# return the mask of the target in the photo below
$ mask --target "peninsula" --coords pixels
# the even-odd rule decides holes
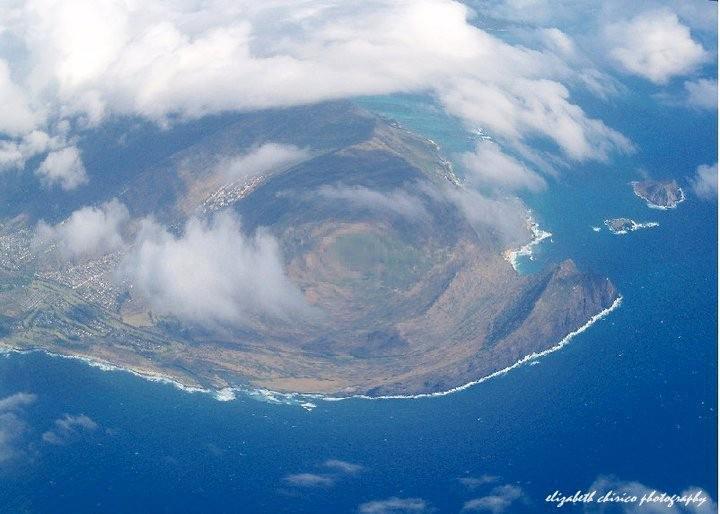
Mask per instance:
[[[123,279],[121,265],[133,249],[130,243],[115,241],[110,249],[88,258],[63,261],[56,248],[32,242],[39,216],[47,212],[47,199],[33,203],[7,202],[0,213],[0,345],[20,350],[35,349],[107,363],[152,376],[164,376],[189,386],[206,388],[247,387],[343,396],[433,393],[448,390],[507,368],[530,355],[546,352],[615,304],[620,295],[609,279],[580,270],[570,259],[530,275],[520,275],[505,258],[509,245],[491,225],[472,224],[453,199],[462,193],[462,185],[435,143],[344,102],[323,105],[247,114],[219,123],[191,143],[168,151],[147,152],[155,161],[137,170],[133,161],[97,183],[92,201],[98,203],[116,198],[127,207],[131,220],[151,216],[178,233],[190,217],[231,209],[246,233],[272,235],[282,253],[284,272],[313,314],[300,319],[250,312],[231,327],[206,326],[160,311],[145,293]],[[218,154],[241,154],[265,141],[276,141],[302,149],[289,165],[240,177],[217,170]],[[84,197],[75,205],[56,204],[58,223],[89,200]],[[534,237],[530,229],[513,245],[517,249]],[[207,301],[199,284],[198,302]]]

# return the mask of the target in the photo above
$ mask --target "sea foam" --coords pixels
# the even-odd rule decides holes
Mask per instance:
[[[510,366],[497,371],[481,378],[447,390],[431,393],[423,393],[415,395],[390,395],[373,397],[365,395],[355,395],[347,397],[322,397],[327,401],[338,401],[356,398],[375,400],[410,399],[416,399],[438,397],[446,396],[450,394],[465,390],[473,386],[484,382],[488,380],[505,374],[512,370],[529,363],[535,363],[538,359],[561,349],[568,344],[574,337],[590,328],[596,322],[605,317],[621,305],[623,297],[619,295],[609,307],[601,311],[592,317],[583,325],[574,331],[565,336],[559,343],[543,351],[530,354],[522,358]]]
[[[381,396],[355,395],[344,397],[329,396],[321,394],[292,392],[288,393],[274,391],[264,388],[230,387],[214,389],[186,385],[173,378],[154,372],[124,368],[99,359],[94,359],[82,356],[63,355],[40,349],[23,349],[12,347],[0,347],[0,354],[27,354],[33,352],[40,352],[52,357],[65,359],[78,360],[103,371],[118,372],[125,372],[149,381],[167,384],[186,392],[209,394],[219,401],[231,401],[236,399],[238,394],[269,403],[298,406],[310,412],[317,407],[317,401],[326,401],[330,402],[354,399],[373,400],[404,400],[442,397],[465,390],[491,379],[505,374],[525,364],[536,364],[539,359],[563,348],[576,336],[590,328],[593,324],[607,316],[621,305],[623,297],[619,295],[610,306],[593,316],[582,326],[566,335],[559,343],[543,351],[530,354],[507,367],[465,384],[447,390],[430,393],[422,393],[414,395],[385,395]]]
[[[532,237],[531,241],[517,249],[507,250],[504,254],[505,259],[510,262],[514,270],[518,271],[519,257],[527,257],[531,260],[534,260],[533,253],[536,246],[546,239],[551,237],[553,234],[540,228],[539,223],[535,221],[530,212],[528,212],[527,223],[527,227],[531,232],[533,237]]]
[[[639,198],[645,201],[647,206],[652,209],[661,210],[675,209],[678,205],[686,200],[685,194],[682,188],[678,187],[678,190],[680,194],[680,198],[675,202],[668,206],[664,206],[655,204],[649,201],[642,195],[637,192],[633,186],[633,193]]]

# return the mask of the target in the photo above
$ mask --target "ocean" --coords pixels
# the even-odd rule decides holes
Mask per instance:
[[[701,201],[689,191],[686,181],[698,165],[716,162],[717,116],[647,101],[642,91],[606,106],[583,100],[582,105],[633,140],[639,150],[606,163],[585,163],[563,171],[545,192],[523,198],[541,227],[553,234],[536,248],[533,260],[520,260],[521,273],[572,257],[580,268],[610,277],[623,295],[622,305],[559,351],[463,391],[440,397],[424,399],[316,401],[314,409],[238,395],[233,401],[220,401],[208,394],[188,392],[119,371],[105,371],[74,360],[54,358],[38,353],[0,356],[0,399],[22,391],[36,395],[36,400],[12,411],[19,428],[11,440],[0,438],[0,512],[138,513],[143,512],[351,513],[404,505],[408,512],[459,512],[478,498],[513,498],[505,512],[557,512],[545,499],[553,491],[587,490],[598,478],[610,476],[672,493],[701,487],[717,501],[717,203]],[[400,96],[359,99],[361,105],[393,118],[437,142],[451,156],[473,147],[473,136],[423,96]],[[688,198],[674,210],[652,210],[633,194],[628,182],[644,175],[678,178]],[[620,236],[605,230],[604,218],[627,217],[660,225]],[[95,425],[66,428],[56,422],[66,414],[89,416]],[[583,512],[580,506],[565,506],[562,511]],[[42,436],[53,429],[61,441]]]

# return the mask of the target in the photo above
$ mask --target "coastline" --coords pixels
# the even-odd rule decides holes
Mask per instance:
[[[539,223],[533,219],[530,212],[528,212],[527,223],[527,227],[531,232],[533,237],[529,242],[519,248],[512,250],[506,250],[503,255],[505,259],[509,262],[515,271],[518,272],[519,258],[522,257],[528,257],[533,261],[533,252],[534,248],[546,239],[551,237],[553,233],[541,229]]]
[[[594,315],[583,325],[568,334],[556,344],[543,351],[529,354],[507,367],[480,378],[447,390],[413,395],[394,395],[372,396],[360,394],[342,397],[313,393],[291,392],[280,392],[262,388],[227,387],[220,389],[211,389],[188,385],[174,378],[155,372],[121,367],[106,361],[83,356],[58,354],[39,348],[23,349],[0,344],[0,354],[24,354],[39,352],[51,357],[81,361],[90,366],[106,371],[125,372],[148,381],[167,384],[189,393],[200,393],[212,395],[217,401],[231,401],[236,399],[238,394],[270,403],[295,405],[311,412],[317,405],[312,401],[326,401],[331,402],[355,399],[370,400],[409,400],[442,397],[465,390],[491,379],[505,374],[525,364],[533,364],[543,357],[560,350],[571,342],[574,337],[584,332],[597,322],[604,318],[621,306],[623,298],[620,294],[610,306]]]
[[[655,228],[660,226],[659,222],[636,222],[635,220],[629,219],[627,220],[630,222],[630,226],[626,229],[617,230],[612,227],[612,222],[615,221],[611,219],[607,219],[603,222],[610,232],[615,235],[624,235],[630,232],[634,232],[638,230],[650,228]]]
[[[347,397],[324,397],[323,399],[327,401],[338,401],[356,398],[372,400],[397,399],[416,399],[446,396],[450,394],[468,389],[473,386],[505,374],[527,363],[537,362],[538,359],[555,352],[569,344],[574,337],[584,332],[598,321],[604,318],[619,307],[622,304],[623,298],[620,294],[610,306],[591,317],[584,325],[566,335],[559,343],[547,349],[540,352],[535,352],[524,357],[507,367],[492,373],[479,379],[467,383],[448,390],[431,393],[423,393],[415,395],[391,395],[374,397],[365,395],[354,395]]]
[[[632,187],[633,193],[639,198],[646,202],[647,207],[653,209],[660,210],[664,210],[675,209],[678,205],[686,200],[686,196],[683,189],[680,187],[677,188],[680,194],[680,198],[675,202],[670,205],[665,206],[656,204],[652,202],[647,198],[643,195],[638,192],[636,187],[637,181],[634,181],[630,183]]]
[[[220,390],[203,388],[195,385],[189,385],[167,375],[161,373],[148,370],[140,370],[129,367],[123,367],[103,360],[80,355],[69,355],[57,353],[41,348],[20,348],[0,343],[0,355],[21,354],[40,353],[53,358],[81,361],[91,367],[106,371],[124,372],[151,382],[162,383],[171,385],[185,392],[210,394],[216,397],[220,401],[228,401],[224,398],[227,394],[226,388]]]

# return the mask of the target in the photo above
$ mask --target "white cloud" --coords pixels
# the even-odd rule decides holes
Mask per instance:
[[[696,69],[709,56],[702,46],[693,39],[689,28],[682,23],[674,12],[666,9],[660,9],[642,13],[629,20],[609,24],[606,28],[605,33],[611,57],[627,72],[641,76],[657,84],[664,84],[674,76],[687,75]]]
[[[0,399],[0,465],[5,464],[17,458],[23,454],[22,444],[24,435],[27,431],[28,427],[22,416],[21,408],[35,402],[37,398],[35,394],[21,393],[16,394]]]
[[[20,148],[25,156],[32,156],[43,152],[50,148],[54,150],[59,142],[57,138],[52,138],[45,132],[37,130],[34,130],[25,134],[20,144]]]
[[[619,133],[611,129],[599,120],[588,118],[580,107],[571,103],[569,90],[557,81],[508,76],[511,80],[495,83],[479,82],[475,80],[459,80],[446,90],[439,92],[441,101],[448,111],[475,125],[483,128],[501,140],[529,151],[526,142],[534,137],[544,137],[555,143],[566,157],[576,161],[592,159],[606,160],[612,152],[627,152],[633,150],[630,141]]]
[[[696,170],[695,176],[691,179],[691,184],[694,191],[697,196],[703,199],[710,200],[714,199],[717,200],[718,194],[718,164],[716,163],[713,165],[700,165]]]
[[[0,132],[12,136],[17,136],[31,131],[40,121],[39,117],[31,110],[28,104],[28,99],[20,87],[13,81],[8,63],[4,60],[0,58],[0,103],[3,107],[3,112],[0,118]]]
[[[576,48],[572,39],[566,33],[555,27],[540,29],[540,37],[543,43],[550,49],[563,56],[571,58],[575,56]]]
[[[122,231],[124,226],[130,219],[128,209],[118,200],[114,199],[97,207],[87,206],[75,211],[65,220],[57,225],[51,226],[41,220],[35,231],[34,244],[36,248],[51,244],[55,245],[64,257],[68,258],[95,257],[116,249],[122,246],[123,242]]]
[[[36,155],[59,148],[63,143],[63,135],[50,137],[46,132],[39,130],[32,130],[16,140],[8,140],[0,141],[0,172],[10,169],[20,169],[24,167],[26,160]]]
[[[496,476],[484,474],[478,477],[462,477],[458,479],[461,483],[470,489],[474,489],[483,485],[497,482],[501,478]]]
[[[17,393],[7,397],[0,399],[0,411],[14,410],[22,406],[28,405],[34,403],[37,398],[36,395],[28,393]]]
[[[490,197],[469,189],[447,188],[444,193],[447,199],[456,205],[469,223],[479,232],[487,234],[504,247],[508,248],[527,241],[529,236],[526,217],[526,210],[518,199]]]
[[[718,103],[718,84],[717,80],[711,79],[699,79],[694,81],[686,81],[684,87],[687,94],[687,103],[692,107],[717,111]]]
[[[504,153],[496,143],[489,141],[482,141],[477,144],[474,152],[467,152],[460,155],[460,160],[469,173],[467,177],[471,183],[482,186],[489,186],[498,187],[510,190],[525,189],[536,191],[545,188],[545,181],[536,173],[530,170],[523,164],[516,159]]]
[[[334,186],[326,185],[318,188],[318,195],[331,200],[336,200],[351,204],[355,207],[363,208],[375,211],[388,212],[413,220],[428,220],[430,216],[421,199],[402,190],[383,192],[370,189],[363,186],[354,186],[338,185]]]
[[[63,445],[70,442],[82,432],[91,432],[97,430],[98,424],[93,420],[84,414],[76,415],[65,414],[64,416],[55,420],[53,429],[47,431],[42,434],[42,440],[49,444],[56,445]]]
[[[516,486],[507,484],[493,488],[489,495],[479,498],[469,500],[465,502],[462,510],[465,512],[469,511],[474,512],[489,512],[493,514],[500,514],[507,511],[511,504],[523,497],[522,489]]]
[[[12,141],[0,141],[0,171],[11,169],[21,168],[24,164],[25,161],[18,144]]]
[[[296,487],[310,488],[323,487],[332,487],[341,479],[358,475],[365,468],[361,465],[336,459],[328,459],[321,466],[330,472],[320,473],[309,472],[292,474],[283,477],[283,481],[287,484]]]
[[[217,324],[231,325],[240,324],[259,316],[267,316],[278,319],[291,319],[300,315],[308,316],[312,313],[301,292],[284,273],[282,256],[277,241],[266,231],[259,229],[253,237],[244,234],[238,221],[230,213],[222,213],[215,216],[209,223],[193,218],[188,221],[182,234],[177,236],[150,219],[144,220],[132,251],[123,265],[123,271],[138,292],[148,301],[155,312],[175,316],[184,320],[208,325]]]
[[[367,502],[360,505],[358,511],[362,514],[394,514],[425,513],[431,511],[426,501],[420,498],[406,498],[392,497],[387,499]]]
[[[484,194],[475,189],[472,182],[466,187],[457,187],[453,185],[439,188],[429,183],[423,182],[417,184],[420,191],[432,201],[452,204],[456,207],[470,225],[478,232],[488,236],[505,247],[509,247],[526,242],[529,236],[527,225],[527,214],[525,206],[516,198]],[[422,222],[430,220],[432,216],[425,206],[421,198],[401,190],[386,192],[375,191],[361,186],[323,186],[316,191],[324,197],[351,203],[355,206],[398,215],[414,221]]]
[[[596,22],[616,21],[620,19],[627,19],[650,9],[669,8],[667,0],[644,0],[640,2],[628,2],[624,0],[607,0],[595,3],[589,7],[586,3],[575,0],[479,0],[472,5],[477,5],[484,16],[525,25],[545,25],[559,24],[573,28],[578,35],[582,35],[593,29]],[[672,7],[685,24],[689,25],[693,30],[716,31],[718,8],[709,2],[673,2]]]
[[[330,469],[344,474],[353,475],[360,473],[364,468],[362,465],[341,460],[335,459],[329,459],[324,462],[323,466]]]
[[[216,165],[216,169],[230,180],[234,180],[272,172],[287,168],[308,158],[310,154],[308,150],[299,148],[293,145],[280,144],[271,142],[263,144],[243,154],[221,158],[220,162]]]
[[[654,0],[637,5],[613,0],[600,4],[590,17],[586,7],[570,1],[522,0],[485,0],[478,5],[484,16],[506,17],[519,25],[506,33],[485,30],[469,8],[454,0],[381,0],[360,5],[331,0],[314,5],[278,0],[264,2],[213,0],[201,3],[172,0],[149,7],[133,2],[77,0],[10,2],[0,8],[3,36],[12,43],[13,55],[3,55],[6,73],[1,90],[15,98],[19,110],[12,127],[1,128],[12,140],[0,142],[0,169],[21,168],[31,152],[21,150],[19,140],[34,128],[53,136],[66,119],[75,128],[99,122],[113,115],[142,116],[164,124],[176,119],[229,111],[281,107],[355,96],[401,92],[431,92],[449,113],[458,117],[470,128],[482,128],[515,157],[503,174],[485,168],[479,177],[502,182],[503,188],[539,190],[544,180],[532,170],[548,173],[559,163],[609,159],[614,153],[633,151],[631,141],[599,119],[592,118],[576,102],[575,89],[584,88],[601,98],[618,93],[622,86],[600,68],[599,41],[622,69],[660,83],[691,72],[710,55],[693,37],[698,30],[715,31],[708,18],[716,16],[708,7],[668,6]],[[241,177],[292,164],[306,157],[301,149],[269,142],[245,154],[219,160],[229,177]],[[67,190],[88,181],[81,161],[56,145],[38,172],[46,184],[57,183]],[[688,101],[699,107],[709,101],[706,82],[687,82]],[[541,152],[534,147],[537,137],[554,144],[555,150]],[[530,37],[512,37],[522,31],[534,34]]]
[[[316,487],[329,487],[334,485],[335,481],[333,477],[319,474],[309,473],[299,473],[297,474],[292,474],[287,476],[283,479],[287,484],[298,487],[305,487],[309,488]]]
[[[82,0],[14,2],[0,13],[7,20],[4,33],[19,49],[9,62],[17,90],[25,96],[25,104],[49,105],[51,119],[83,119],[93,124],[112,114],[137,115],[163,122],[175,115],[194,117],[217,112],[289,106],[360,95],[423,91],[432,91],[452,113],[471,126],[481,126],[495,132],[498,138],[517,145],[539,135],[555,142],[564,156],[574,160],[606,158],[609,152],[628,150],[627,140],[598,120],[591,119],[573,102],[563,81],[583,83],[560,57],[571,58],[574,46],[569,36],[554,28],[544,30],[545,48],[538,51],[506,42],[469,23],[470,9],[453,0],[382,0],[361,5],[332,1],[312,6],[279,0],[264,2],[213,0],[201,4],[172,0],[149,8],[138,3]]]
[[[718,512],[718,505],[707,492],[700,488],[694,487],[689,487],[679,493],[667,492],[667,496],[675,495],[689,497],[696,497],[700,501],[684,503],[676,500],[671,503],[662,501],[652,502],[646,501],[641,503],[643,497],[652,493],[657,498],[664,492],[636,481],[625,481],[612,477],[601,476],[589,487],[589,491],[597,491],[596,498],[600,497],[610,491],[616,494],[636,497],[637,501],[624,504],[602,503],[585,504],[584,513],[601,514],[607,512],[616,512],[628,514],[713,514]]]
[[[88,179],[86,171],[82,161],[79,149],[75,146],[70,146],[57,151],[50,152],[35,172],[46,186],[51,186],[57,184],[64,190],[71,190],[87,183]]]

